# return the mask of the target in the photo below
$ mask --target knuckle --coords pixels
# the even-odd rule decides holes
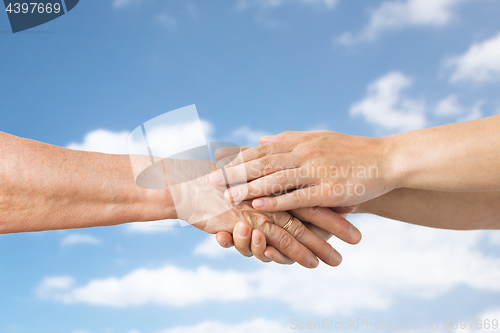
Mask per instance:
[[[290,217],[290,214],[284,211],[281,211],[273,213],[273,221],[276,225],[276,222],[281,221],[283,221],[283,224],[287,222]]]
[[[256,147],[256,149],[258,156],[264,156],[270,153],[270,148],[271,146],[267,144],[263,144]]]
[[[284,183],[287,179],[288,177],[286,173],[282,171],[280,171],[273,174],[274,182],[275,183],[279,184]]]
[[[272,168],[274,164],[274,159],[270,156],[265,156],[261,158],[259,162],[260,166],[261,169],[264,173]]]
[[[276,208],[278,205],[278,201],[276,197],[268,197],[267,201],[269,205],[273,208]]]
[[[305,197],[305,193],[301,190],[296,190],[291,193],[291,198],[293,202],[293,203],[298,204],[304,202],[306,198]]]
[[[293,233],[293,237],[298,240],[300,240],[307,236],[308,230],[304,224],[300,223],[294,231]]]
[[[307,212],[309,216],[313,217],[313,218],[321,216],[324,212],[324,208],[322,207],[317,206],[313,207],[307,208]]]
[[[285,251],[286,252],[290,252],[293,248],[294,243],[293,240],[292,236],[288,233],[284,233],[279,237],[278,244],[280,251],[281,252]]]
[[[268,218],[264,215],[256,213],[252,214],[251,215],[251,223],[253,227],[253,228],[258,229],[264,232],[264,234],[270,233],[269,232],[269,222]]]

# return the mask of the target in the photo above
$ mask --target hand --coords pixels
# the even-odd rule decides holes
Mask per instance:
[[[252,228],[260,230],[263,239],[282,253],[305,267],[314,268],[319,264],[318,257],[327,264],[334,266],[340,263],[341,257],[329,244],[305,227],[295,216],[288,230],[282,229],[292,217],[286,212],[260,212],[254,209],[248,201],[235,204],[225,200],[223,196],[225,186],[216,187],[209,183],[209,171],[213,170],[214,166],[210,161],[200,160],[182,160],[162,159],[141,173],[137,179],[139,185],[146,188],[166,188],[172,197],[177,213],[177,217],[208,233],[215,233],[221,231],[232,232],[238,221],[247,221]],[[342,236],[348,239],[349,224],[347,221],[347,226],[338,224],[340,228],[347,231]],[[333,223],[331,230],[336,230]]]
[[[355,206],[349,207],[340,207],[331,209],[325,208],[310,208],[298,209],[292,212],[292,214],[299,217],[304,221],[313,221],[314,224],[307,222],[302,222],[306,227],[322,239],[326,241],[331,238],[334,234],[341,239],[351,244],[357,244],[361,239],[361,235],[358,230],[345,219],[347,215],[355,210]],[[223,247],[227,248],[235,246],[238,251],[244,255],[249,257],[253,255],[263,262],[268,262],[273,261],[280,264],[293,264],[295,261],[285,256],[272,246],[266,246],[265,238],[261,231],[257,229],[252,230],[250,225],[246,221],[241,221],[236,225],[232,235],[227,232],[218,232],[216,238],[219,244]],[[315,225],[315,224],[324,226],[327,230],[321,228]]]
[[[248,180],[252,182],[233,187],[225,192],[226,200],[246,200],[256,198],[252,203],[253,207],[261,211],[279,211],[318,206],[325,207],[334,207],[355,205],[379,196],[388,192],[397,186],[396,176],[392,174],[390,164],[385,157],[386,143],[385,139],[351,136],[329,131],[315,131],[311,132],[286,132],[276,136],[261,138],[261,145],[243,151],[236,157],[232,156],[232,162],[224,168],[229,184],[235,184]],[[211,184],[219,184],[223,173],[219,170],[211,174]],[[222,158],[227,152],[224,148],[216,151],[216,158]],[[271,194],[275,196],[261,198]]]

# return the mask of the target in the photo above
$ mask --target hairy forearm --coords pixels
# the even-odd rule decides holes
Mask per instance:
[[[390,146],[388,160],[392,164],[396,187],[402,187],[443,191],[471,191],[500,190],[500,115],[472,121],[441,126],[398,134],[387,138]]]
[[[401,188],[392,191],[384,195],[359,205],[356,209],[356,213],[369,213],[392,219],[419,225],[447,229],[462,230],[485,229],[500,229],[500,191],[468,192],[447,192]]]
[[[136,185],[131,169],[129,155],[113,155],[71,150],[9,135],[0,132],[0,233],[8,233],[114,225],[127,222],[155,220],[177,217],[168,190],[150,190],[142,189]]]

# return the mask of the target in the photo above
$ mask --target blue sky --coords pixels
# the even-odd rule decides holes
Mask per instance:
[[[378,136],[500,113],[500,2],[496,0],[390,0],[378,1],[314,0],[171,1],[152,0],[84,0],[68,14],[42,26],[12,35],[6,14],[0,14],[0,95],[1,131],[62,146],[90,150],[124,153],[127,133],[154,116],[194,103],[212,138],[250,146],[261,135],[290,130],[328,129],[356,135]],[[471,318],[500,319],[500,236],[498,232],[454,232],[415,227],[370,216],[351,217],[364,235],[362,243],[354,247],[331,240],[345,257],[341,267],[307,271],[298,266],[278,267],[236,255],[233,250],[218,250],[215,240],[193,228],[166,229],[142,224],[84,230],[0,236],[0,332],[101,333],[251,331],[288,332],[291,318],[303,321],[364,319],[374,321],[421,321]]]

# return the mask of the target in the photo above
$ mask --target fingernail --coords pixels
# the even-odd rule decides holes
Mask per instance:
[[[261,240],[260,236],[258,236],[254,234],[252,236],[252,242],[254,246],[258,246],[260,245],[262,240]]]
[[[240,188],[236,187],[232,188],[231,188],[227,190],[226,189],[225,196],[228,199],[236,199],[241,195],[241,191]]]
[[[334,265],[338,265],[340,264],[342,260],[342,256],[335,250],[333,250],[331,256],[331,260]]]
[[[240,223],[237,225],[237,229],[236,233],[239,238],[246,238],[248,234],[248,230],[246,226],[244,224]]]
[[[257,199],[253,201],[252,204],[254,208],[264,208],[266,205],[266,200],[264,199]]]
[[[260,140],[266,140],[274,136],[271,136],[273,135],[269,136],[266,136],[260,137]]]
[[[318,266],[319,264],[319,262],[317,258],[315,257],[313,257],[309,262],[309,267],[314,268]]]
[[[226,242],[222,242],[219,244],[223,247],[227,247],[227,243]]]
[[[264,252],[264,255],[271,260],[274,261],[273,256],[270,254],[266,252]]]
[[[225,183],[224,178],[222,173],[223,172],[219,170],[210,174],[210,179],[213,184],[216,184]]]
[[[356,227],[352,226],[351,225],[348,235],[349,239],[353,242],[357,242],[356,243],[360,241],[362,236],[360,232]]]

